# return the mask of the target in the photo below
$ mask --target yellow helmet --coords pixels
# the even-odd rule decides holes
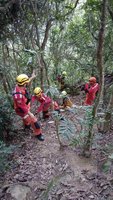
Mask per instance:
[[[36,87],[34,90],[34,93],[36,96],[40,96],[42,92],[42,89],[40,87]]]
[[[25,74],[19,74],[21,75],[17,76],[16,80],[18,85],[22,86],[23,85],[29,82],[29,77]]]
[[[62,96],[66,96],[67,94],[67,92],[66,91],[62,91],[61,94]]]
[[[64,71],[63,70],[62,75],[66,76],[68,74],[66,73],[68,72]]]

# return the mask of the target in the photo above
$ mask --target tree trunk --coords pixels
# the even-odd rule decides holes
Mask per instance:
[[[0,76],[0,78],[2,81],[3,88],[6,94],[7,98],[11,105],[12,107],[12,100],[9,94],[11,90],[9,89],[11,89],[9,81],[7,83],[8,78],[7,75],[8,74],[4,72],[7,71],[5,69],[7,66],[6,61],[6,57],[7,57],[5,53],[4,44],[2,46],[3,58],[3,62],[4,66],[3,69],[5,70],[1,71]]]
[[[48,19],[46,23],[44,35],[42,43],[40,41],[40,36],[38,28],[38,19],[37,21],[38,16],[37,16],[38,11],[34,3],[30,0],[31,5],[32,7],[34,18],[34,24],[36,32],[36,38],[37,36],[36,43],[36,44],[39,49],[39,55],[37,57],[38,64],[40,69],[40,76],[41,88],[44,89],[44,72],[45,70],[45,74],[48,85],[50,85],[49,78],[48,80],[47,68],[46,63],[45,63],[43,54],[48,40],[49,35],[49,31],[52,25],[53,18],[52,20],[52,18]]]
[[[91,149],[93,137],[93,128],[94,122],[96,115],[99,104],[103,105],[102,104],[103,100],[104,81],[104,74],[103,57],[103,52],[104,38],[105,26],[106,12],[106,8],[107,0],[103,0],[102,4],[102,8],[101,23],[98,39],[97,56],[97,65],[99,72],[100,84],[100,88],[98,96],[97,101],[96,101],[92,111],[92,117],[91,122],[89,126],[89,130],[87,140],[84,146],[83,153],[86,156],[91,154],[89,153]]]
[[[2,84],[7,97],[8,101],[9,101],[11,106],[13,105],[12,102],[12,100],[10,96],[9,95],[9,91],[7,82],[5,78],[1,72],[0,75],[0,79],[2,80]]]
[[[104,121],[105,119],[104,126],[102,127],[104,127],[102,131],[105,133],[108,131],[110,131],[112,119],[112,109],[113,111],[112,107],[113,109],[113,85],[111,90],[112,92],[112,93],[111,93],[109,101],[106,112],[105,111],[105,116]]]

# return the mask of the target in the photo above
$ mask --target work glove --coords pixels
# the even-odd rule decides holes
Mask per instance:
[[[84,93],[89,93],[89,90],[87,89],[83,90],[86,92]]]
[[[38,114],[37,110],[34,115],[36,116]]]

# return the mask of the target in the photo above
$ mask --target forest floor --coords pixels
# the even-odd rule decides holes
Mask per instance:
[[[5,174],[1,177],[0,182],[0,199],[3,200],[91,200],[113,200],[113,176],[110,172],[108,173],[103,172],[102,167],[103,164],[106,160],[105,154],[101,150],[97,148],[93,148],[91,158],[85,158],[79,155],[79,150],[72,146],[68,146],[61,150],[57,137],[54,123],[46,122],[49,124],[46,130],[45,137],[45,141],[41,142],[36,139],[30,131],[26,134],[22,129],[22,125],[20,121],[18,121],[18,130],[15,136],[11,142],[14,145],[18,147],[11,157],[12,160],[14,160],[14,164],[10,170],[7,170]],[[113,133],[108,133],[103,137],[102,133],[99,142],[102,149],[107,144],[113,141]],[[72,99],[79,105],[81,100],[77,97]],[[42,121],[42,126],[45,126],[45,122]]]

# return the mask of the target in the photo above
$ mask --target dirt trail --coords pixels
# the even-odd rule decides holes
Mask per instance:
[[[66,154],[66,159],[71,168],[74,173],[74,175],[75,177],[80,176],[78,177],[84,178],[83,173],[83,171],[90,171],[92,173],[96,173],[97,171],[97,166],[95,165],[94,164],[92,160],[88,158],[80,157],[75,153],[72,151],[71,152],[67,151]]]
[[[3,200],[91,200],[89,199],[98,200],[112,200],[113,195],[113,188],[105,177],[101,176],[97,173],[97,167],[95,158],[90,158],[92,159],[81,157],[79,156],[75,148],[71,146],[65,147],[62,151],[60,148],[57,137],[54,123],[42,122],[42,126],[45,133],[45,141],[43,142],[38,141],[33,135],[31,130],[26,136],[25,133],[22,129],[22,125],[20,120],[18,117],[18,121],[15,117],[16,123],[18,123],[18,128],[16,136],[13,141],[13,144],[17,146],[13,156],[14,161],[15,161],[10,171],[6,172],[4,177],[1,179],[0,184],[1,187],[0,192],[0,199]]]
[[[20,144],[20,148],[14,153],[14,158],[17,164],[17,167],[15,167],[10,171],[5,174],[4,182],[3,185],[22,184],[22,185],[30,187],[31,192],[26,200],[34,200],[35,198],[43,200],[45,199],[41,197],[42,193],[48,188],[49,183],[57,177],[59,181],[57,183],[54,189],[54,182],[52,187],[48,193],[51,197],[52,200],[59,199],[59,191],[62,187],[62,196],[61,200],[65,195],[64,199],[69,200],[68,192],[70,191],[70,185],[72,185],[72,188],[75,187],[75,192],[77,188],[83,188],[82,182],[84,182],[84,187],[88,189],[89,188],[86,179],[85,179],[83,171],[90,171],[90,173],[96,173],[96,167],[90,159],[80,158],[74,151],[72,147],[67,147],[63,150],[60,150],[59,145],[55,131],[54,123],[48,125],[45,136],[45,141],[43,142],[38,141],[30,131],[29,135],[24,137]],[[11,200],[6,192],[4,197],[3,195],[3,200]],[[63,196],[63,191],[65,191],[65,186],[67,189]],[[48,196],[45,200],[49,200]],[[74,198],[73,196],[73,200],[77,200]],[[24,132],[20,134],[25,134]],[[53,193],[50,191],[54,191]]]

